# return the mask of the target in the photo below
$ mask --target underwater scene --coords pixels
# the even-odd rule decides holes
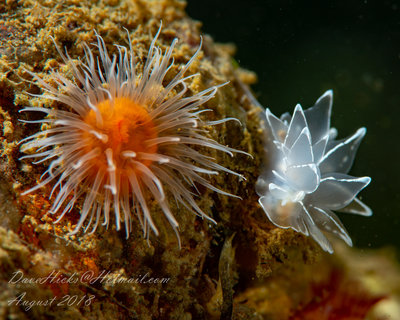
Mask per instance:
[[[0,319],[33,319],[334,320],[400,320],[400,198],[396,182],[400,179],[397,159],[400,155],[400,136],[396,114],[400,106],[400,1],[352,1],[104,0],[0,0]]]

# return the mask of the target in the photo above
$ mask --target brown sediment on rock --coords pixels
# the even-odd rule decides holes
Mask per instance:
[[[243,175],[247,179],[242,181],[235,176],[222,174],[213,177],[211,182],[217,187],[239,196],[243,200],[231,198],[200,189],[201,195],[195,199],[200,207],[219,223],[215,226],[170,202],[171,209],[178,221],[183,248],[178,247],[175,235],[160,210],[153,204],[152,215],[161,232],[159,237],[151,236],[149,243],[143,237],[139,222],[128,240],[112,226],[107,230],[100,228],[93,234],[68,235],[77,222],[80,212],[80,203],[57,224],[53,224],[57,217],[47,213],[52,203],[48,198],[52,186],[45,187],[34,193],[22,196],[21,192],[34,185],[46,169],[46,165],[33,165],[27,160],[20,161],[18,141],[40,130],[40,125],[20,123],[18,119],[37,120],[42,114],[18,114],[19,110],[26,106],[67,107],[44,98],[28,95],[43,93],[25,70],[31,71],[51,83],[51,73],[57,71],[73,80],[70,66],[64,64],[52,40],[74,60],[83,57],[83,42],[93,43],[96,31],[103,37],[109,52],[117,52],[113,44],[128,45],[125,28],[129,31],[139,68],[143,67],[150,43],[162,20],[163,27],[156,44],[165,50],[176,36],[179,40],[173,53],[175,64],[165,79],[169,81],[194,53],[200,44],[201,25],[186,15],[184,1],[162,0],[149,1],[139,0],[66,0],[61,2],[53,0],[19,0],[0,3],[0,140],[2,147],[0,155],[0,269],[1,301],[8,301],[26,292],[25,300],[46,301],[56,297],[58,303],[68,295],[78,298],[70,304],[49,303],[45,306],[34,306],[28,310],[21,304],[0,304],[0,315],[19,319],[66,318],[145,319],[213,319],[219,317],[221,310],[211,311],[209,303],[222,297],[224,289],[230,299],[234,290],[233,319],[261,319],[263,315],[290,314],[292,308],[301,304],[303,296],[294,301],[285,291],[299,273],[309,274],[321,257],[321,250],[309,239],[292,231],[279,229],[270,224],[258,204],[254,189],[263,155],[260,109],[246,93],[246,86],[257,80],[254,73],[240,69],[233,60],[234,46],[215,43],[205,34],[201,52],[187,72],[201,74],[188,82],[188,87],[193,94],[217,84],[230,82],[219,90],[215,98],[202,107],[214,110],[204,114],[208,121],[235,116],[243,125],[233,121],[210,128],[210,137],[225,145],[251,153],[253,159],[241,154],[230,157],[217,152],[209,153],[222,165]],[[14,284],[8,282],[18,269],[28,278],[37,279],[57,275],[42,283]],[[267,294],[262,306],[252,303],[265,283],[267,292],[273,292],[273,296]],[[139,282],[144,278],[163,278],[169,281],[154,284]],[[223,245],[234,232],[235,236],[229,250],[222,251]],[[214,304],[230,310],[233,302],[225,300]],[[230,267],[218,269],[218,261]],[[217,281],[227,284],[218,290]],[[267,313],[263,313],[266,304],[270,306]],[[78,280],[64,283],[63,279]]]

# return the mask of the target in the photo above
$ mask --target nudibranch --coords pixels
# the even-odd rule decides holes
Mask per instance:
[[[37,97],[54,100],[66,107],[55,109],[44,107],[26,107],[20,111],[41,112],[47,115],[45,119],[25,122],[47,124],[47,128],[22,140],[21,151],[30,153],[20,159],[37,158],[35,164],[48,162],[49,166],[42,176],[42,181],[22,194],[28,194],[54,181],[50,198],[55,195],[50,212],[59,214],[57,223],[69,212],[80,199],[80,218],[71,234],[75,234],[80,230],[94,232],[100,223],[108,227],[111,214],[115,216],[116,230],[124,222],[127,238],[132,230],[132,221],[135,214],[146,238],[151,230],[157,235],[158,229],[152,217],[149,201],[156,201],[179,238],[177,221],[170,208],[166,195],[168,191],[180,206],[215,223],[197,204],[193,197],[199,185],[224,195],[235,196],[212,185],[206,177],[224,172],[241,177],[241,175],[221,165],[213,158],[199,150],[209,148],[229,154],[240,151],[223,145],[208,137],[208,127],[221,124],[235,118],[228,118],[212,121],[202,120],[202,114],[210,109],[199,107],[214,97],[221,84],[212,86],[198,93],[191,95],[186,82],[200,74],[184,75],[201,51],[201,44],[187,63],[174,75],[171,70],[174,65],[172,55],[177,39],[164,51],[155,44],[161,31],[161,26],[149,47],[143,70],[139,70],[135,60],[134,49],[128,33],[129,47],[115,45],[117,54],[110,55],[102,37],[96,33],[97,42],[93,47],[99,52],[97,57],[88,45],[84,44],[84,61],[76,62],[56,47],[64,63],[72,66],[74,82],[57,72],[52,73],[53,85],[32,74],[37,83],[46,93]],[[165,83],[167,73],[169,81]]]
[[[369,207],[356,198],[357,194],[370,183],[371,179],[367,177],[358,178],[348,175],[360,143],[366,132],[366,128],[360,128],[351,136],[345,139],[336,140],[337,132],[335,128],[330,128],[330,121],[333,95],[330,89],[318,99],[313,107],[303,111],[301,105],[297,104],[292,117],[287,112],[279,118],[273,115],[269,109],[266,110],[266,132],[269,137],[265,147],[269,163],[257,180],[256,191],[260,197],[259,202],[271,222],[280,228],[290,228],[296,231],[312,237],[321,247],[325,251],[333,253],[332,246],[322,231],[334,234],[344,240],[351,247],[352,242],[345,228],[337,216],[333,211],[337,211],[365,216],[370,216],[372,212]]]

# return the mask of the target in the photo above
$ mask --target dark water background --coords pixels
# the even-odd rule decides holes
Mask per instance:
[[[347,137],[363,126],[367,127],[367,134],[362,143],[350,174],[357,176],[372,176],[372,183],[360,194],[363,201],[372,208],[374,215],[368,218],[343,214],[338,214],[349,231],[355,245],[359,247],[379,247],[387,245],[396,246],[400,253],[400,107],[400,1],[333,1],[257,0],[239,1],[217,0],[188,0],[188,13],[192,17],[203,22],[203,32],[210,34],[217,42],[234,42],[238,48],[236,59],[242,67],[256,71],[260,80],[253,88],[260,102],[278,115],[286,111],[292,112],[298,101],[304,107],[310,107],[326,89],[334,89],[334,102],[331,123],[339,132],[338,138]]]

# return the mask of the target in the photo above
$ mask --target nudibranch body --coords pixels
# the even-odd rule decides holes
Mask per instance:
[[[352,242],[346,230],[334,211],[370,216],[373,212],[355,196],[369,184],[371,179],[367,177],[356,178],[348,174],[359,145],[366,132],[365,128],[358,129],[356,133],[346,139],[336,140],[337,130],[330,127],[330,120],[332,104],[332,91],[328,91],[317,100],[314,106],[304,111],[300,105],[296,106],[292,117],[287,113],[283,114],[280,119],[273,115],[269,109],[266,110],[266,123],[269,140],[266,144],[266,150],[269,162],[268,166],[258,179],[256,189],[260,197],[259,202],[272,223],[281,228],[289,228],[310,236],[317,241],[323,250],[333,253],[332,246],[322,231],[327,231],[343,239],[351,247]]]
[[[217,174],[221,171],[240,176],[236,173],[220,165],[211,157],[195,149],[199,146],[231,154],[239,151],[220,144],[207,136],[207,126],[214,126],[233,119],[229,118],[213,121],[201,120],[202,113],[211,110],[199,107],[214,97],[220,84],[190,96],[186,83],[198,74],[183,76],[199,53],[201,45],[191,58],[167,84],[163,83],[173,64],[172,54],[177,38],[164,53],[156,44],[161,28],[150,45],[142,74],[138,74],[131,40],[128,47],[116,45],[119,54],[110,56],[102,37],[96,33],[99,56],[95,57],[90,47],[84,44],[85,54],[84,60],[78,64],[57,48],[64,62],[72,66],[76,84],[59,73],[53,73],[54,86],[33,74],[37,82],[48,94],[39,96],[57,101],[66,106],[67,110],[52,109],[44,107],[27,107],[20,111],[42,112],[49,116],[43,120],[26,122],[47,123],[51,127],[22,140],[21,151],[33,153],[21,158],[40,158],[34,163],[40,163],[52,160],[44,174],[45,180],[23,193],[28,194],[55,180],[51,195],[56,194],[50,212],[59,213],[58,222],[73,208],[78,199],[83,197],[80,218],[72,234],[76,233],[85,225],[85,232],[91,225],[91,232],[95,231],[101,219],[103,225],[108,226],[113,212],[117,231],[123,221],[128,236],[132,229],[132,215],[136,214],[146,237],[151,229],[157,235],[157,227],[154,223],[148,201],[154,198],[177,234],[178,223],[167,202],[166,189],[175,198],[176,202],[195,214],[213,221],[196,203],[193,197],[197,184],[225,195],[233,196],[211,185],[205,176]]]

